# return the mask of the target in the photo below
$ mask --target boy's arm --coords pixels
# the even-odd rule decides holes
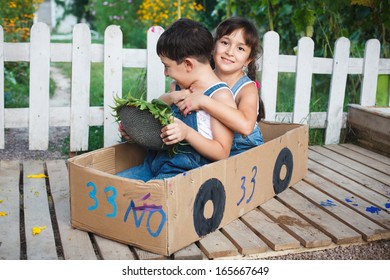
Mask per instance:
[[[181,90],[179,91],[174,91],[167,93],[165,93],[158,98],[170,106],[173,104],[178,102],[183,99],[190,94],[190,91],[188,90]]]

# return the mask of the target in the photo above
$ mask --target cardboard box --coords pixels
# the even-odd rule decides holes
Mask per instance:
[[[168,179],[145,182],[118,177],[114,174],[142,162],[146,151],[134,144],[123,143],[74,157],[69,160],[71,207],[71,223],[73,227],[88,231],[120,242],[133,245],[148,251],[164,255],[170,255],[234,220],[263,203],[302,179],[307,171],[308,129],[306,125],[261,122],[261,127],[265,144],[233,157],[215,162]]]

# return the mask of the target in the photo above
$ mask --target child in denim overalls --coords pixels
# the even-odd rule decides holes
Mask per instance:
[[[167,151],[148,151],[143,164],[127,169],[116,174],[119,176],[146,181],[153,179],[161,179],[174,176],[178,174],[201,166],[210,162],[228,157],[230,152],[233,136],[233,132],[204,111],[199,111],[184,117],[172,102],[166,102],[171,105],[174,113],[174,122],[162,128],[161,136],[164,143],[170,145],[181,142],[178,152],[172,155]],[[232,93],[225,83],[220,81],[210,66],[209,61],[213,47],[213,38],[209,31],[200,24],[194,21],[186,19],[180,19],[167,28],[160,37],[157,44],[157,53],[165,67],[164,74],[173,78],[184,88],[195,88],[211,99],[215,99],[227,106],[236,108]]]
[[[185,115],[200,109],[206,111],[223,123],[235,132],[230,156],[235,155],[254,147],[264,143],[262,134],[258,126],[257,122],[264,118],[264,110],[262,102],[258,94],[258,90],[254,81],[256,77],[256,60],[261,51],[258,34],[254,25],[245,18],[235,17],[231,17],[223,22],[217,27],[215,39],[215,48],[213,54],[213,61],[215,65],[215,72],[220,79],[228,84],[234,95],[238,110],[235,110],[206,97],[192,89],[186,91],[174,92],[172,98],[181,111]]]

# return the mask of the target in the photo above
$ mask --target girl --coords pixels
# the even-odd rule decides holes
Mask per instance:
[[[253,147],[260,145],[264,143],[262,135],[257,123],[264,117],[264,109],[258,93],[258,89],[255,82],[256,66],[256,61],[261,53],[258,34],[255,26],[245,18],[233,17],[221,22],[217,28],[214,40],[215,44],[213,55],[213,60],[215,64],[215,72],[222,81],[226,82],[233,92],[238,110],[221,103],[198,92],[191,88],[191,95],[188,91],[179,91],[173,92],[170,98],[178,107],[185,116],[192,111],[202,110],[206,111],[212,116],[217,119],[235,132],[233,143],[230,155],[235,155]]]

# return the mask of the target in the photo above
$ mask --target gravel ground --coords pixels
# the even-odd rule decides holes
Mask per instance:
[[[6,160],[15,159],[24,160],[33,159],[37,160],[56,159],[65,159],[69,156],[65,155],[61,155],[61,145],[63,144],[63,140],[69,135],[69,127],[56,127],[54,128],[50,128],[49,135],[50,133],[49,142],[49,149],[44,151],[39,151],[35,150],[31,151],[29,150],[28,137],[28,128],[6,129],[5,134],[5,149],[0,150],[0,160]]]

